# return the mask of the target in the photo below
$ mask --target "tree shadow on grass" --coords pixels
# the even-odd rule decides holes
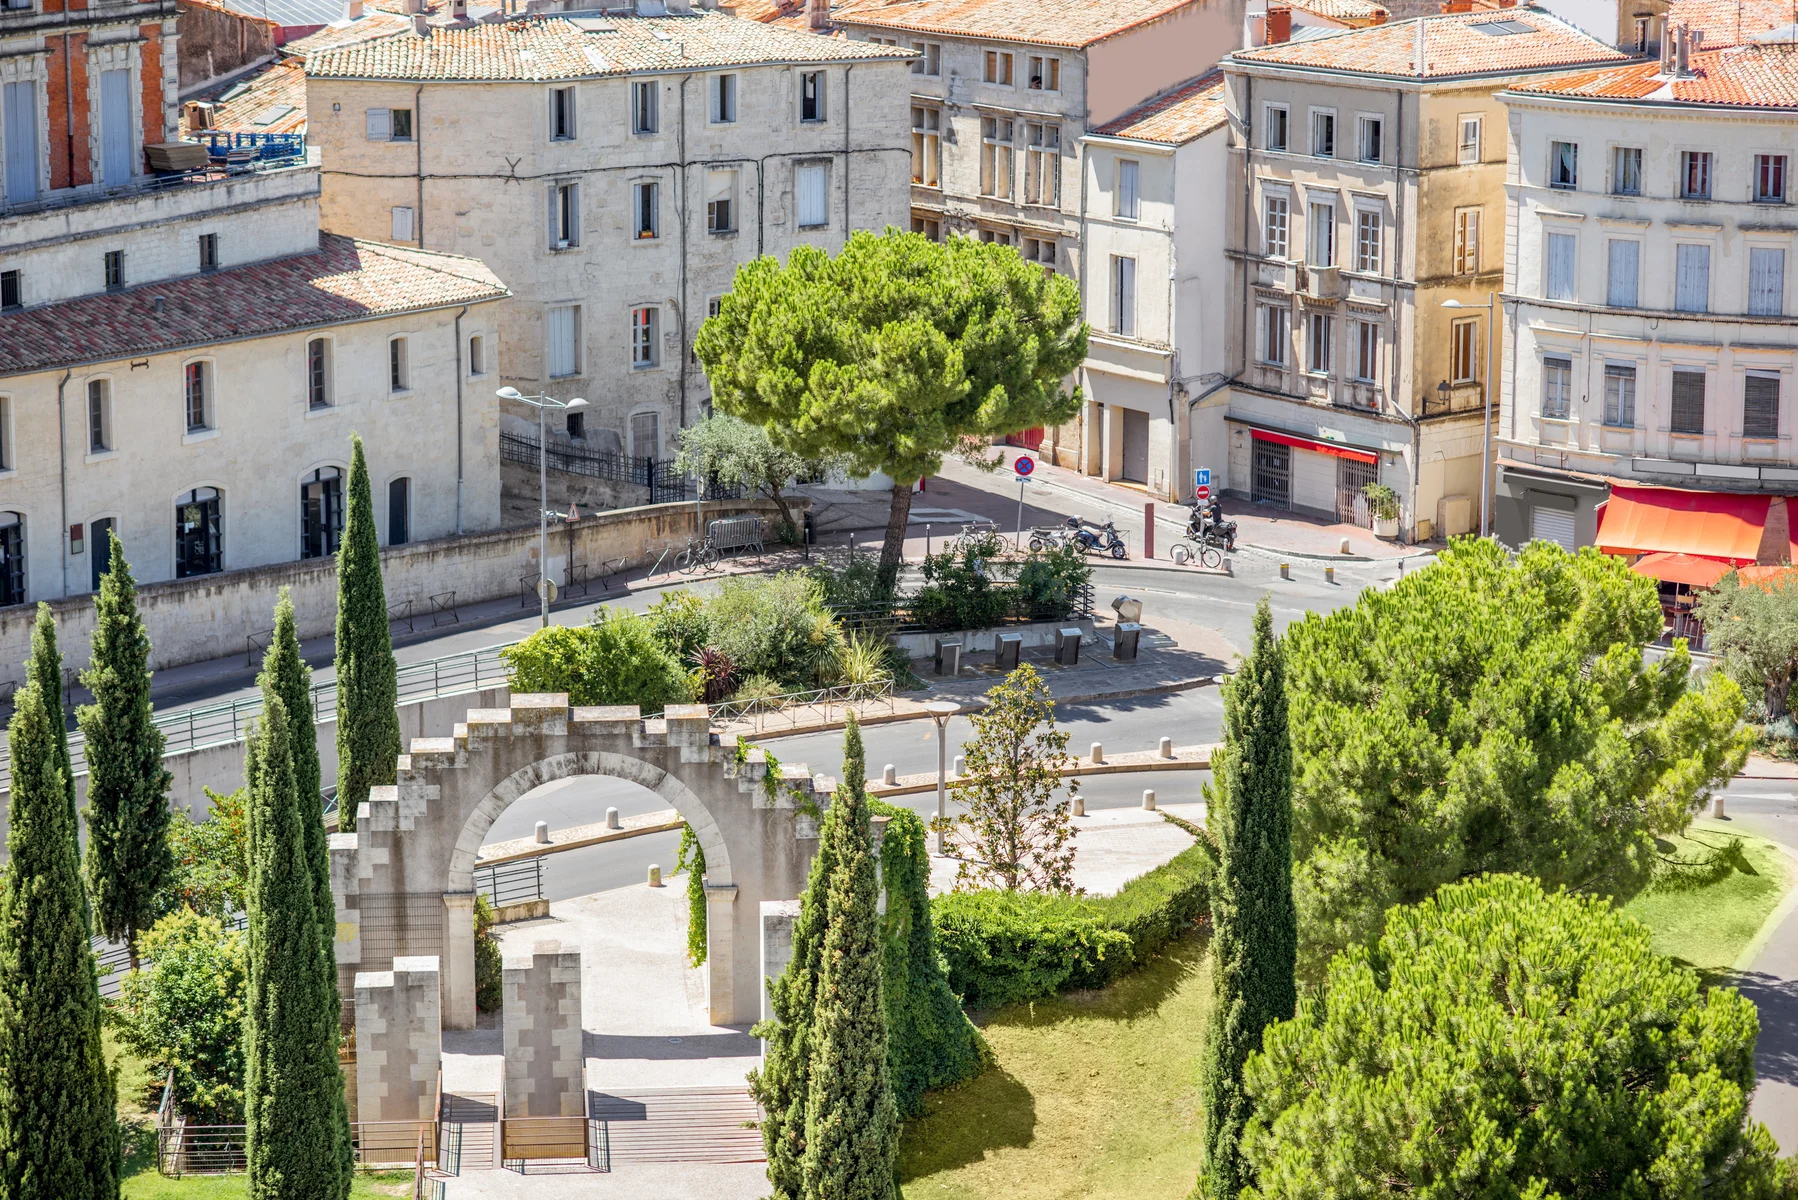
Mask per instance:
[[[1211,934],[1207,924],[1167,944],[1144,963],[1103,988],[1069,990],[1051,998],[974,1013],[971,1018],[981,1027],[996,1026],[1035,1027],[1076,1019],[1094,1019],[1127,1021],[1153,1016],[1204,964]]]

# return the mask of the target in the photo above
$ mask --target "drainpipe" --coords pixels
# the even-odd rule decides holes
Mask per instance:
[[[62,570],[62,597],[66,598],[69,594],[69,555],[66,540],[69,534],[67,491],[66,423],[65,414],[66,385],[72,376],[72,367],[65,369],[64,376],[58,385],[57,401],[59,424],[59,459],[61,530],[59,534],[59,547]]]
[[[415,88],[413,137],[415,146],[416,200],[415,228],[418,246],[421,250],[425,248],[422,157],[422,134],[423,130],[422,109],[422,83]]]
[[[843,105],[844,123],[843,152],[844,219],[844,237],[846,245],[851,232],[851,181],[850,177],[852,157],[851,144],[851,119],[850,114],[851,74],[854,68],[854,63],[845,68],[845,91]]]
[[[457,535],[462,535],[464,531],[463,507],[464,503],[464,404],[462,319],[468,310],[469,305],[464,305],[454,318],[456,389],[456,482],[455,527]]]
[[[691,77],[690,73],[682,77],[679,93],[679,214],[680,220],[679,317],[681,334],[679,348],[679,429],[687,427],[689,339],[685,321],[687,309],[689,223],[691,216],[689,193],[689,165],[686,154],[687,112],[687,88]]]

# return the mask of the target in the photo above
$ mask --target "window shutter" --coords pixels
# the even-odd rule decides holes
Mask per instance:
[[[1756,247],[1750,249],[1750,274],[1748,311],[1751,315],[1782,315],[1784,299],[1784,279],[1785,251],[1781,249]]]
[[[1139,208],[1139,168],[1137,162],[1125,160],[1119,163],[1119,216],[1134,218],[1138,216]]]
[[[828,225],[827,182],[827,168],[820,164],[801,165],[797,171],[799,223],[803,228]]]
[[[393,241],[410,241],[414,239],[413,226],[413,208],[405,206],[398,206],[391,209],[391,236]]]
[[[1548,265],[1547,299],[1570,300],[1574,298],[1575,288],[1574,270],[1576,241],[1572,234],[1549,233],[1547,237]]]
[[[1117,309],[1116,332],[1125,336],[1134,336],[1135,294],[1135,276],[1136,262],[1133,258],[1119,257],[1116,261],[1116,297]]]
[[[1682,244],[1677,246],[1676,263],[1676,287],[1675,308],[1680,311],[1703,312],[1708,310],[1710,247],[1703,245]]]
[[[6,198],[14,203],[36,199],[39,187],[36,82],[15,82],[5,84],[3,94]]]
[[[1778,436],[1780,380],[1777,374],[1750,373],[1744,379],[1744,403],[1743,436],[1748,437],[1772,438]]]
[[[1613,239],[1608,244],[1608,272],[1607,301],[1610,306],[1632,308],[1638,305],[1639,262],[1640,242],[1624,239]]]
[[[1676,433],[1703,434],[1705,427],[1704,416],[1705,376],[1702,371],[1675,370],[1672,374],[1671,430]]]
[[[386,141],[391,139],[391,121],[389,109],[379,108],[366,110],[366,138],[372,141]]]
[[[554,376],[569,376],[575,374],[577,369],[576,342],[576,309],[572,306],[550,308],[548,315],[549,375]]]

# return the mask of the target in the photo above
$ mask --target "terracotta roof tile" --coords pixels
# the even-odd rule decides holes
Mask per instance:
[[[1329,19],[1347,21],[1369,21],[1382,20],[1390,15],[1388,9],[1374,0],[1289,0],[1290,6]]]
[[[430,37],[407,36],[380,39],[315,54],[307,61],[309,77],[423,80],[504,80],[539,81],[768,63],[910,58],[911,52],[865,43],[819,37],[698,9],[690,16],[660,17],[556,15],[433,29]]]
[[[337,22],[304,37],[287,43],[280,48],[283,54],[303,59],[322,51],[375,38],[386,37],[410,31],[411,23],[409,18],[391,13],[369,9],[362,18]]]
[[[1195,4],[1200,0],[893,0],[885,4],[869,4],[835,16],[840,24],[1079,48],[1088,46]]]
[[[1418,26],[1422,24],[1426,78],[1531,72],[1594,63],[1628,61],[1630,56],[1544,11],[1531,8],[1512,9],[1417,18],[1234,53],[1235,61],[1317,68],[1362,74],[1414,78],[1419,76],[1417,60]],[[1480,32],[1480,26],[1511,24],[1518,32]]]
[[[1640,63],[1606,70],[1586,72],[1514,87],[1510,91],[1588,99],[1786,109],[1798,108],[1798,48],[1785,43],[1759,45],[1753,44],[1700,51],[1690,56],[1691,76],[1675,79],[1661,74],[1659,62]]]
[[[295,58],[278,61],[251,75],[201,91],[188,99],[214,102],[215,106],[209,128],[222,131],[268,133],[304,132],[306,128],[306,87],[303,62]],[[181,120],[181,135],[188,138],[193,132],[184,105]]]
[[[479,260],[321,234],[320,251],[0,314],[0,377],[77,363],[107,361],[440,306],[498,299],[510,293]],[[156,314],[152,301],[163,298],[163,312]]]
[[[1150,100],[1094,130],[1094,134],[1176,145],[1183,145],[1223,125],[1227,119],[1222,70],[1214,70]]]
[[[1752,41],[1757,35],[1798,21],[1798,7],[1789,0],[1671,0],[1664,25],[1685,24],[1688,28],[1702,31],[1707,47],[1712,48]]]

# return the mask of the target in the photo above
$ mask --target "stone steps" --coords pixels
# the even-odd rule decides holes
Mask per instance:
[[[743,1163],[765,1161],[761,1132],[752,1124],[759,1120],[760,1112],[746,1088],[724,1086],[606,1092],[589,1091],[589,1114],[604,1123],[613,1164],[669,1162]]]

